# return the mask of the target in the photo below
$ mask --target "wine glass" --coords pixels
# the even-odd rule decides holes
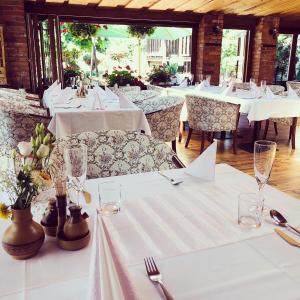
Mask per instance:
[[[79,144],[78,146],[70,146],[65,148],[64,152],[64,156],[66,168],[66,173],[68,177],[70,185],[75,189],[77,196],[77,203],[79,206],[79,193],[83,191],[83,187],[86,179],[87,169],[87,146],[83,144]]]
[[[70,77],[70,82],[73,90],[74,88],[75,90],[76,78],[75,77]]]
[[[262,202],[264,202],[263,191],[264,186],[266,185],[270,176],[273,164],[275,157],[277,144],[275,142],[264,140],[259,140],[254,142],[254,167],[255,177],[258,184],[260,198],[261,198]]]
[[[267,87],[266,80],[261,80],[261,88],[263,95],[266,95],[266,91]]]

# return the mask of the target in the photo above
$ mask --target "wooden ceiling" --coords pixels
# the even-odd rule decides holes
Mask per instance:
[[[273,15],[282,15],[287,16],[291,15],[296,16],[300,16],[300,0],[26,0],[26,2],[48,3],[52,3],[84,5],[104,7],[121,7],[135,9],[145,8],[151,10],[170,10],[180,12],[192,12],[197,13],[220,12],[227,14],[248,15],[262,16]]]

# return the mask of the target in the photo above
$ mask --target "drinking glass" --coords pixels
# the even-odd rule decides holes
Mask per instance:
[[[76,84],[76,78],[74,77],[70,77],[70,81],[72,89],[74,89]]]
[[[252,228],[256,228],[260,227],[262,222],[262,218],[263,202],[259,195],[254,193],[243,193],[239,195],[238,210],[238,224],[243,226],[244,227]]]
[[[254,148],[254,167],[255,177],[258,184],[259,192],[259,194],[263,202],[263,189],[264,187],[267,183],[270,176],[273,164],[275,157],[277,144],[275,142],[264,140],[257,140],[259,141],[255,141]]]
[[[68,177],[70,185],[75,189],[77,196],[77,203],[79,206],[79,193],[83,191],[83,187],[86,179],[87,169],[87,146],[82,144],[76,146],[70,146],[64,149],[64,156],[66,168],[66,173]]]
[[[267,87],[266,80],[261,80],[261,89],[263,94],[266,95],[266,91]]]
[[[120,211],[121,197],[121,186],[118,182],[110,181],[109,182],[105,182],[98,184],[99,207],[99,210],[101,214],[106,215],[110,215],[118,213]]]
[[[205,76],[206,86],[210,86],[211,74],[210,76],[209,74]]]

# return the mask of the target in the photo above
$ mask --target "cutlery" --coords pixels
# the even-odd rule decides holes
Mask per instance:
[[[277,234],[283,239],[290,244],[297,247],[300,247],[300,242],[297,241],[285,233],[281,230],[277,228],[274,229]]]
[[[279,212],[275,210],[270,210],[270,215],[273,220],[276,224],[280,226],[285,227],[292,230],[298,234],[299,235],[300,235],[300,231],[298,230],[294,227],[288,224],[287,220]]]
[[[162,276],[157,267],[153,258],[154,257],[148,257],[150,258],[145,258],[144,261],[146,268],[147,273],[150,280],[159,284],[167,300],[174,300],[174,299],[170,293],[168,291],[164,285],[162,281]]]
[[[178,185],[183,182],[183,180],[177,179],[176,179],[169,177],[161,172],[162,171],[158,171],[158,175],[159,174],[169,181],[170,181],[172,185]]]

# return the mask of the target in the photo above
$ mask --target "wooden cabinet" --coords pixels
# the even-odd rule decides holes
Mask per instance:
[[[3,30],[3,26],[0,26],[0,86],[3,85],[7,85],[6,69],[5,60],[4,42]]]

